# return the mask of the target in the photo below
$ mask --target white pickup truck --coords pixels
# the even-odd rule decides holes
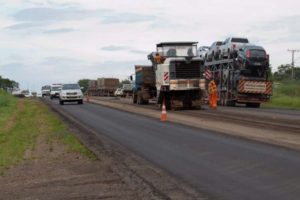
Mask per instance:
[[[243,38],[229,37],[223,42],[219,49],[219,53],[220,59],[227,58],[229,59],[234,58],[237,56],[237,51],[243,47],[250,42],[248,40],[247,38]]]
[[[78,104],[83,104],[83,94],[80,87],[77,83],[72,83],[74,84],[63,84],[60,92],[59,99],[60,105],[63,105],[65,101],[66,102],[78,102]]]

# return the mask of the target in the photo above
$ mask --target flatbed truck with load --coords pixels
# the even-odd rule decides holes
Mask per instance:
[[[148,55],[148,59],[152,62],[152,65],[147,67],[148,74],[151,74],[152,80],[147,82],[143,82],[144,78],[140,78],[141,74],[144,75],[143,70],[145,69],[136,67],[136,82],[135,86],[142,86],[140,87],[134,87],[133,94],[133,103],[144,103],[150,98],[155,97],[157,104],[162,105],[164,102],[168,110],[169,109],[175,110],[182,108],[200,108],[204,101],[205,80],[202,75],[203,74],[202,69],[204,69],[204,63],[202,59],[197,56],[197,42],[163,42],[156,45],[156,51]]]
[[[90,80],[89,83],[87,91],[87,95],[92,96],[114,96],[114,93],[117,88],[118,88],[119,84],[119,79],[115,78],[99,78],[96,80]]]

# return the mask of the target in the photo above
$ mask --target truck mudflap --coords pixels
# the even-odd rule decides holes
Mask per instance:
[[[247,80],[241,79],[243,80],[239,80],[238,88],[238,92],[240,93],[261,94],[271,95],[272,93],[272,82],[270,81],[261,81],[251,80]]]

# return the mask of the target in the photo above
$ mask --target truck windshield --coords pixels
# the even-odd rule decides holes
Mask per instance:
[[[61,87],[52,87],[51,90],[54,91],[60,91]]]
[[[158,50],[162,55],[162,56],[167,57],[191,57],[196,56],[197,48],[196,44],[195,46],[188,45],[190,46],[175,46],[171,45],[173,46],[167,46],[159,47]]]
[[[44,86],[43,85],[42,90],[50,90],[51,88],[51,86]]]
[[[63,84],[62,90],[69,90],[76,89],[80,89],[79,85],[77,84],[65,84],[64,86]]]

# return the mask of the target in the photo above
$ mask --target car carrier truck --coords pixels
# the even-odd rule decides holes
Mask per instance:
[[[269,71],[269,66],[261,67],[262,66],[255,67],[251,66],[251,67],[244,66],[239,63],[237,59],[226,59],[215,61],[205,63],[205,68],[210,71],[212,77],[216,82],[218,90],[218,102],[220,105],[233,106],[237,103],[244,104],[248,107],[254,107],[259,108],[261,103],[269,101],[272,94],[272,83],[269,79],[268,75]],[[209,79],[208,79],[205,86],[207,86]],[[253,73],[258,71],[260,73]]]
[[[205,102],[203,96],[205,88],[205,80],[203,77],[204,64],[202,59],[197,56],[197,42],[163,42],[156,45],[156,51],[148,55],[148,59],[152,62],[152,65],[147,67],[142,67],[136,66],[135,76],[136,76],[133,98],[133,103],[143,103],[148,99],[155,98],[157,104],[161,105],[165,103],[167,109],[194,108],[201,108],[201,105]],[[149,76],[147,82],[144,82],[146,77],[144,77],[146,70]],[[153,80],[149,80],[151,76]]]

